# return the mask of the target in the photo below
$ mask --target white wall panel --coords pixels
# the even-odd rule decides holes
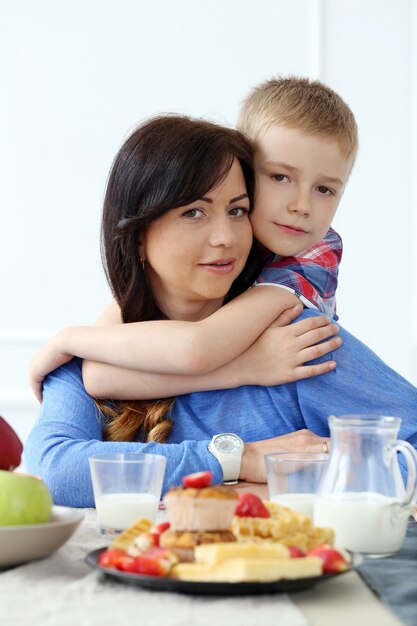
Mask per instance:
[[[358,117],[361,134],[361,152],[336,224],[346,241],[339,299],[341,321],[410,379],[417,380],[411,333],[417,338],[417,299],[411,302],[417,262],[417,222],[414,209],[417,191],[410,183],[416,163],[416,127],[412,138],[410,130],[416,105],[416,82],[412,91],[413,61],[416,57],[417,18],[411,0],[296,0],[234,0],[197,3],[192,0],[120,0],[116,3],[111,0],[16,0],[0,4],[0,170],[2,174],[0,269],[2,304],[0,311],[0,411],[15,421],[22,433],[36,413],[36,403],[28,396],[26,364],[41,338],[65,325],[92,322],[109,298],[99,259],[98,234],[101,205],[107,172],[117,150],[127,133],[141,120],[158,112],[179,111],[234,125],[240,101],[252,86],[274,74],[304,74],[324,79],[347,99]]]
[[[413,301],[416,270],[414,220],[415,206],[412,201],[413,185],[413,144],[411,131],[415,106],[412,89],[413,77],[413,48],[412,1],[402,0],[394,3],[377,0],[323,0],[323,43],[324,47],[323,78],[345,97],[355,111],[360,131],[360,151],[347,191],[334,223],[343,235],[345,245],[338,299],[341,321],[348,329],[361,338],[397,370],[416,383],[415,354],[412,343],[413,321],[416,314]]]
[[[412,216],[412,249],[413,257],[411,278],[412,280],[412,298],[411,307],[413,323],[412,339],[413,351],[413,363],[412,368],[413,376],[413,380],[417,382],[417,4],[415,1],[412,5],[412,17],[411,21],[412,35],[412,63],[411,67],[412,75],[412,122],[411,135],[413,143],[412,149],[411,170],[412,192],[411,196]]]

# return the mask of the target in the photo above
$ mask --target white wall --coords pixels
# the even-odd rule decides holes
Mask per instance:
[[[361,135],[361,151],[335,225],[343,235],[345,246],[338,303],[342,323],[372,347],[393,367],[417,384],[417,297],[414,293],[417,265],[417,221],[414,208],[417,195],[412,179],[417,157],[415,60],[417,56],[417,17],[412,0],[257,0],[212,0],[201,4],[192,0],[13,0],[0,0],[0,140],[1,204],[0,282],[2,297],[0,312],[0,412],[11,421],[24,439],[38,410],[26,386],[26,362],[45,336],[65,325],[92,322],[110,297],[100,265],[98,242],[99,220],[105,182],[111,161],[126,135],[140,120],[159,112],[178,111],[234,125],[240,101],[254,84],[275,74],[302,74],[321,78],[341,93],[356,113]]]

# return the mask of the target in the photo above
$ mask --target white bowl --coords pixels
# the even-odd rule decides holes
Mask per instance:
[[[82,510],[59,506],[52,506],[52,522],[30,525],[8,526],[0,526],[0,569],[20,564],[47,556],[64,544],[73,534],[84,517]]]

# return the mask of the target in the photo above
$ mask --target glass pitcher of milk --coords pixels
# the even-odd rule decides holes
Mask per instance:
[[[407,524],[416,490],[417,462],[417,452],[407,441],[397,440],[401,418],[370,415],[329,416],[331,443],[329,462],[318,488],[314,509],[314,523],[318,526],[332,527],[335,532],[335,545],[371,556],[385,556],[400,550],[405,537]],[[402,478],[398,462],[398,453],[402,454],[408,474],[406,486]]]

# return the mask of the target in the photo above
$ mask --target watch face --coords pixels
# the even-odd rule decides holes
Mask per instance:
[[[214,445],[217,450],[223,453],[232,453],[240,450],[242,446],[240,439],[236,436],[232,434],[222,434],[217,437],[214,441]]]

